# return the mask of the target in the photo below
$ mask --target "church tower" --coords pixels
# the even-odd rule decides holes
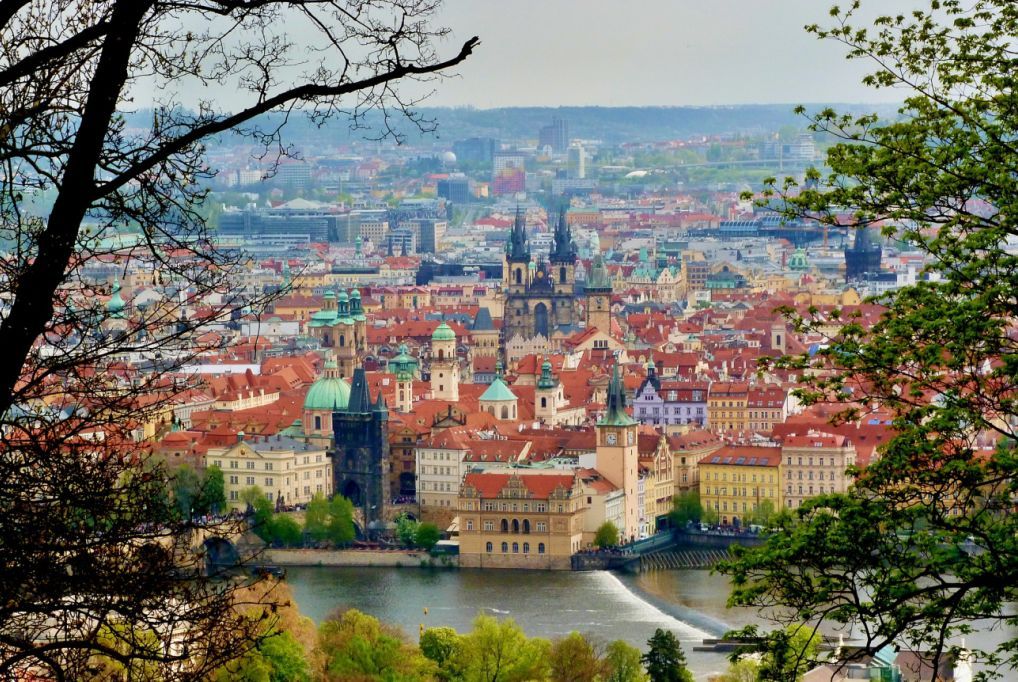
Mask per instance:
[[[346,291],[340,291],[336,299],[337,315],[333,331],[335,355],[339,371],[340,378],[346,378],[352,376],[354,369],[358,365],[357,354],[355,324],[351,314],[350,298]]]
[[[456,350],[456,339],[455,332],[443,321],[433,333],[431,347],[430,379],[433,399],[454,402],[458,402],[459,396],[460,371]]]
[[[529,280],[529,266],[531,258],[527,241],[524,211],[517,207],[515,218],[506,247],[504,274],[504,283],[507,292],[511,294],[521,294],[525,293]]]
[[[586,296],[586,325],[588,329],[596,328],[605,333],[610,333],[611,327],[611,314],[610,310],[612,287],[604,261],[601,255],[597,254],[593,260],[590,272],[587,278],[585,290]]]
[[[552,373],[552,363],[546,359],[541,365],[541,374],[537,381],[535,392],[535,417],[543,423],[553,425],[557,424],[557,413],[559,404],[562,400],[562,388],[560,382]]]
[[[418,365],[417,359],[410,355],[406,345],[402,344],[399,348],[399,354],[388,361],[388,370],[396,375],[396,410],[403,413],[410,413],[413,408],[413,383],[417,373]]]
[[[623,384],[616,361],[609,384],[605,414],[597,424],[596,459],[596,469],[624,493],[624,527],[619,529],[622,536],[627,539],[636,539],[639,532],[638,466],[637,423],[625,410],[625,397]]]
[[[571,230],[567,223],[565,208],[561,208],[558,218],[558,222],[555,228],[553,245],[549,256],[555,293],[570,295],[574,294],[576,250],[572,237]]]

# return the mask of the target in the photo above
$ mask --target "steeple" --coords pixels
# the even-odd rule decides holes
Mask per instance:
[[[346,412],[357,414],[362,414],[371,412],[373,407],[369,392],[365,371],[363,367],[359,367],[354,370],[350,396]]]
[[[527,242],[527,238],[525,222],[525,214],[521,208],[517,207],[514,224],[511,230],[507,251],[509,260],[514,261],[527,261],[531,258]]]
[[[608,388],[605,416],[598,422],[598,426],[629,426],[637,423],[625,410],[626,405],[623,382],[619,374],[618,361],[616,360]]]
[[[558,221],[554,233],[554,242],[550,257],[550,261],[554,263],[573,263],[576,259],[576,252],[575,245],[572,238],[571,229],[567,223],[565,206],[560,209]]]

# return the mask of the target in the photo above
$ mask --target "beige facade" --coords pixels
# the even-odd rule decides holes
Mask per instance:
[[[253,486],[259,487],[271,501],[287,505],[307,504],[317,492],[329,497],[333,490],[332,463],[324,447],[281,436],[271,436],[241,441],[231,447],[210,449],[205,458],[206,466],[214,465],[223,470],[227,502],[232,509],[242,509],[246,506],[241,497],[242,491]]]
[[[828,493],[844,493],[852,481],[845,470],[856,463],[856,450],[845,436],[812,431],[804,435],[786,436],[782,443],[780,473],[785,507],[797,509],[807,498]]]
[[[464,477],[459,499],[460,565],[464,567],[570,570],[571,556],[582,548],[585,505],[580,479],[575,473],[545,472],[492,471],[468,474]]]

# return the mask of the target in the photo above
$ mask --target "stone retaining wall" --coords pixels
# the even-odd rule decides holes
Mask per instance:
[[[394,551],[348,550],[286,549],[267,549],[262,556],[260,563],[282,566],[354,566],[401,567],[419,567],[423,565],[444,566],[457,566],[457,557],[432,557],[425,551]]]

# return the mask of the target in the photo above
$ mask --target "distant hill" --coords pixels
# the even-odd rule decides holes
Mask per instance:
[[[602,140],[608,143],[657,141],[686,138],[697,135],[740,134],[758,134],[780,130],[785,127],[805,128],[807,120],[793,112],[794,104],[702,107],[530,107],[483,109],[463,108],[424,108],[417,110],[423,117],[438,122],[437,132],[423,136],[409,122],[401,122],[400,130],[406,134],[408,143],[447,149],[454,140],[477,136],[490,136],[505,141],[536,139],[540,128],[550,123],[554,115],[563,118],[568,122],[570,137]],[[300,116],[291,116],[286,131],[287,140],[297,144],[319,144],[323,136],[349,140],[364,140],[379,135],[381,117],[377,112],[371,112],[363,119],[369,129],[351,131],[346,120],[338,118],[318,128]],[[819,104],[806,106],[809,111],[828,106],[846,112],[876,112],[885,116],[893,116],[896,108],[890,105]],[[147,126],[151,120],[151,112],[140,111],[127,117],[131,124]],[[265,121],[278,120],[277,115],[269,115]]]

